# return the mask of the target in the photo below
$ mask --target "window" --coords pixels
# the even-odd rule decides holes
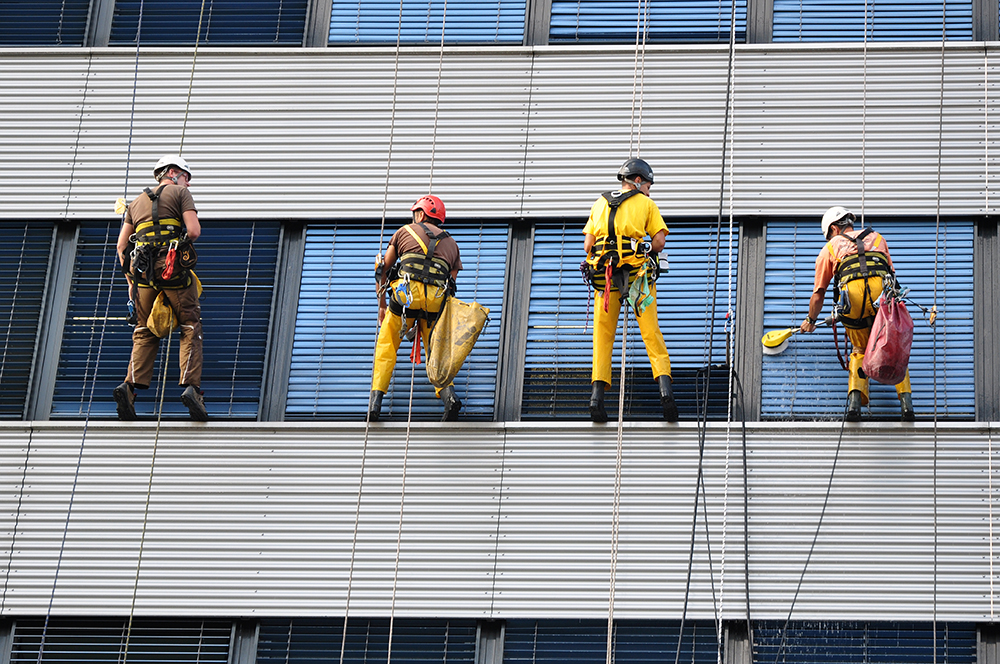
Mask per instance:
[[[0,4],[0,46],[82,46],[84,42],[90,6],[90,0],[8,0]]]
[[[43,659],[39,653],[44,630],[44,661],[61,662],[70,661],[80,664],[116,664],[125,661],[147,664],[158,662],[172,662],[176,664],[228,664],[232,622],[219,620],[209,621],[175,619],[157,620],[138,618],[133,620],[126,654],[125,649],[128,620],[99,618],[89,619],[52,618],[45,630],[45,619],[17,619],[13,632],[13,645],[10,660],[11,664],[32,664]]]
[[[257,417],[280,229],[277,222],[211,222],[196,245],[199,258],[195,271],[203,283],[202,311],[204,364],[202,386],[209,416],[253,419]],[[131,327],[126,323],[128,294],[115,254],[118,222],[110,224],[84,223],[81,228],[52,408],[52,417],[117,417],[112,391],[124,378],[131,351]],[[140,419],[154,417],[157,404],[156,391],[161,382],[161,371],[166,360],[167,374],[163,416],[187,418],[188,412],[178,399],[178,335],[175,331],[169,344],[165,337],[161,342],[150,390],[137,392],[136,409]]]
[[[503,663],[508,664],[531,664],[547,662],[571,662],[575,664],[600,664],[607,659],[607,620],[509,620],[506,625]],[[673,660],[677,649],[680,621],[647,621],[629,620],[615,622],[613,639],[614,661],[632,664],[650,664]],[[685,626],[681,649],[681,661],[687,664],[712,664],[718,661],[718,645],[714,623],[688,621]]]
[[[951,40],[972,41],[972,0],[945,0],[945,14],[940,0],[857,0],[832,4],[817,0],[774,0],[773,19],[773,42],[863,41],[867,29],[867,39],[873,41],[942,40],[942,18],[947,28],[946,39]]]
[[[466,0],[447,2],[440,0],[417,2],[413,0],[378,0],[366,2],[355,0],[333,0],[329,43],[338,45],[362,43],[367,44],[395,44],[398,39],[405,44],[441,44],[443,26],[445,43],[492,43],[521,44],[524,37],[526,3],[522,0],[500,0],[493,2]]]
[[[552,0],[549,39],[551,43],[578,42],[636,43],[638,30],[648,29],[646,43],[729,43],[733,2],[736,1],[736,43],[743,43],[746,38],[746,0],[731,0],[724,2],[717,0],[650,0],[642,3],[643,10],[648,6],[648,16],[643,16],[640,24],[639,3],[634,0]]]
[[[46,277],[53,239],[53,227],[51,222],[3,222],[1,227],[5,241],[0,244],[0,279],[6,285],[0,294],[0,358],[0,419],[21,419],[24,415],[46,281]]]
[[[971,419],[975,414],[975,396],[973,350],[973,227],[971,221],[942,220],[938,245],[938,263],[935,276],[935,219],[879,219],[868,223],[885,237],[901,286],[911,289],[908,298],[928,309],[934,302],[936,276],[938,313],[936,327],[932,328],[918,307],[908,303],[907,308],[914,320],[914,337],[909,365],[915,410],[919,419],[933,415],[936,395],[939,416]],[[796,335],[783,353],[762,358],[762,416],[769,419],[841,418],[847,394],[847,374],[839,364],[830,328],[821,328],[810,335]],[[767,224],[764,325],[766,330],[798,326],[807,313],[813,282],[816,256],[825,244],[815,220],[772,220]],[[899,405],[894,388],[870,381],[871,414],[878,418],[899,419]],[[832,287],[827,290],[822,316],[831,313]],[[842,354],[844,338],[842,325],[837,327]]]
[[[560,224],[540,224],[535,227],[522,409],[523,419],[551,418],[588,419],[587,407],[591,389],[593,292],[582,279],[578,266],[584,257],[582,223],[577,220]],[[728,228],[723,228],[718,284],[712,279],[716,243],[715,224],[666,220],[670,230],[666,243],[670,269],[657,280],[658,316],[671,361],[675,395],[682,418],[693,419],[698,412],[698,392],[704,380],[710,319],[716,321],[712,354],[710,404],[711,417],[726,418],[728,379],[723,326],[727,305]],[[626,419],[662,419],[657,388],[633,313],[629,312],[629,334],[626,347]],[[612,361],[613,383],[605,396],[608,416],[618,411],[622,313]],[[738,237],[733,238],[734,275],[732,284],[735,289],[735,260],[738,250]],[[712,294],[717,292],[714,314],[710,313]]]
[[[266,619],[261,622],[257,653],[257,664],[329,664],[339,662],[343,637],[343,620],[297,619]],[[397,618],[393,623],[391,660],[415,664],[428,663],[447,664],[474,663],[476,659],[476,622],[472,620],[422,620]],[[389,619],[351,618],[348,623],[347,637],[343,661],[350,664],[388,661]]]
[[[286,410],[288,418],[326,418],[364,420],[370,392],[374,350],[377,331],[377,301],[375,295],[373,270],[375,257],[380,248],[378,234],[370,225],[316,225],[308,227]],[[461,419],[492,419],[494,411],[499,334],[509,227],[448,223],[447,230],[458,242],[464,269],[459,273],[457,297],[465,301],[477,301],[490,309],[490,320],[455,380],[456,392],[463,403]],[[402,341],[392,382],[383,402],[382,418],[407,419],[411,373],[409,355],[413,344]],[[421,366],[414,373],[413,418],[418,419],[439,419],[442,408]],[[394,224],[381,244],[382,250],[396,228]]]
[[[828,622],[796,622],[789,625],[787,631],[783,630],[784,623],[762,623],[754,625],[754,656],[761,661],[776,661],[781,650],[780,661],[790,664],[812,664],[816,662],[835,662],[839,664],[886,663],[898,664],[921,663],[936,660],[953,664],[972,664],[977,661],[977,636],[975,626],[968,624],[953,624],[938,622],[936,636],[931,624],[886,622],[878,623],[832,621]]]
[[[179,0],[168,3],[157,3],[139,0],[116,0],[109,45],[122,45],[135,44],[138,31],[140,43],[144,45],[194,45],[197,33],[199,45],[261,45],[302,46],[308,0]],[[139,23],[140,8],[142,13],[141,31]]]

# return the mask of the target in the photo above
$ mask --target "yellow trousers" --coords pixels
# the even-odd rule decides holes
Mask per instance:
[[[869,382],[867,377],[862,377],[861,367],[871,331],[871,326],[859,329],[845,327],[846,335],[853,345],[853,351],[850,357],[848,391],[857,390],[862,394],[862,405],[869,403]],[[871,299],[877,300],[882,291],[882,277],[868,277],[867,282],[869,291],[872,297],[867,296],[865,290],[866,279],[857,279],[846,284],[843,290],[847,295],[850,305],[849,312],[846,317],[857,319],[874,316],[876,312]],[[903,380],[895,386],[898,396],[912,391],[908,369]]]
[[[441,311],[446,295],[446,289],[414,281],[407,284],[400,280],[395,280],[390,287],[390,298],[402,305],[406,305],[406,291],[410,292],[411,300],[403,313],[406,314],[405,329],[409,329],[416,321],[419,325],[422,340],[425,350],[429,334],[429,327],[425,318],[410,316],[410,312],[420,311],[434,313]],[[401,332],[404,328],[403,316],[387,311],[383,320],[379,333],[376,347],[371,390],[387,392],[396,362],[398,350],[401,343]],[[441,388],[436,388],[435,392],[438,396]]]
[[[592,382],[602,381],[610,386],[612,375],[612,353],[621,305],[620,293],[612,287],[609,294],[608,311],[604,311],[604,290],[596,290],[594,305]],[[671,376],[670,359],[658,321],[655,284],[651,284],[650,290],[654,300],[638,318],[638,323],[651,365],[654,378],[664,375]]]

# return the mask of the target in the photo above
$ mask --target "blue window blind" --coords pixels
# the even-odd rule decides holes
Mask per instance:
[[[593,293],[582,279],[578,267],[584,257],[582,223],[576,220],[560,224],[542,224],[535,226],[522,408],[523,419],[551,418],[586,419],[591,388]],[[670,230],[664,251],[669,254],[669,271],[661,274],[657,284],[657,312],[671,361],[675,397],[682,418],[692,419],[697,416],[708,359],[709,316],[716,322],[711,360],[710,418],[726,418],[728,385],[723,325],[727,308],[728,226],[723,226],[717,287],[712,276],[715,268],[716,224],[666,220]],[[634,314],[629,312],[626,366],[625,417],[631,419],[662,419],[658,391]],[[623,313],[620,317],[612,363],[613,383],[605,396],[608,414],[618,413],[619,382]],[[738,230],[733,237],[733,286],[735,290]],[[709,310],[713,293],[717,290],[714,314]]]
[[[204,364],[202,385],[209,417],[252,419],[257,417],[280,231],[278,222],[223,222],[211,220],[203,223],[203,233],[196,245],[200,257],[195,270],[203,284],[202,311]],[[128,292],[114,253],[119,224],[84,223],[81,229],[52,408],[52,417],[83,417],[89,411],[93,417],[117,417],[111,390],[124,380],[131,351],[131,326],[126,324]],[[136,411],[140,418],[155,418],[156,395],[165,365],[167,372],[163,417],[186,419],[189,413],[179,400],[178,375],[179,332],[174,332],[168,348],[167,338],[162,339],[150,389],[137,391]]]
[[[645,12],[646,2],[642,2],[643,14],[640,24],[639,3],[634,0],[552,0],[549,39],[551,43],[576,42],[636,43],[637,34],[646,29],[646,43],[729,43],[733,1],[736,1],[736,43],[743,43],[746,38],[746,0],[652,0],[648,0],[648,16]]]
[[[377,331],[377,305],[373,278],[374,259],[380,248],[377,230],[368,225],[315,225],[308,227],[286,409],[288,418],[364,419],[370,393],[374,349]],[[458,243],[464,268],[458,275],[457,297],[465,301],[477,301],[490,309],[491,318],[455,380],[455,390],[463,403],[461,419],[492,419],[494,411],[499,334],[509,227],[449,223],[447,229]],[[383,402],[382,418],[407,419],[411,379],[410,341],[402,341],[392,382]],[[442,408],[421,364],[414,372],[413,419],[439,419]],[[392,224],[381,244],[383,250],[396,226]]]
[[[78,664],[117,664],[123,661],[147,664],[169,662],[177,664],[228,664],[232,622],[218,620],[210,621],[138,618],[133,620],[126,654],[125,649],[128,620],[118,619],[72,619],[52,618],[44,632],[44,662],[74,662]],[[33,664],[39,660],[39,652],[45,619],[18,619],[15,624],[10,662],[14,664]]]
[[[511,620],[506,622],[503,655],[503,664],[551,664],[565,662],[569,664],[600,664],[606,661],[607,649],[607,621],[589,620]],[[622,664],[651,664],[674,660],[678,644],[680,621],[632,621],[615,621],[613,640],[613,660]],[[714,624],[686,621],[681,648],[681,662],[693,664],[712,664],[718,661],[718,645]]]
[[[860,622],[796,622],[789,625],[787,631],[783,630],[784,623],[758,623],[754,625],[754,649],[755,661],[779,661],[790,664],[923,664],[934,660],[951,664],[974,664],[977,660],[977,634],[975,626],[970,624],[937,622],[937,634],[930,623]]]
[[[37,222],[3,222],[0,226],[5,240],[0,246],[0,280],[6,285],[0,292],[0,386],[0,419],[21,419],[24,413],[36,342],[41,309],[53,239],[53,227],[51,223]]]
[[[972,41],[972,0],[946,0],[946,14],[941,0],[876,0],[829,3],[822,0],[774,0],[772,38],[774,42],[864,41],[866,29],[869,41],[910,41],[917,40],[940,41],[943,35],[942,24],[947,28],[945,36],[947,40]]]
[[[84,43],[90,5],[90,0],[2,0],[0,4],[0,46],[82,46]]]
[[[914,320],[914,335],[909,367],[913,391],[913,402],[918,419],[931,417],[934,411],[936,363],[938,416],[967,419],[975,416],[975,397],[973,351],[973,222],[942,220],[938,247],[936,328],[931,328],[918,307],[907,303],[907,308]],[[762,416],[769,419],[834,419],[842,417],[846,401],[848,375],[839,364],[830,328],[819,328],[815,333],[796,335],[782,354],[762,358]],[[799,325],[806,314],[813,285],[816,256],[825,244],[816,219],[770,221],[767,226],[764,321],[765,331]],[[908,297],[926,308],[934,304],[935,260],[935,219],[873,220],[868,224],[885,237],[899,282],[911,291]],[[871,415],[877,418],[899,419],[899,404],[894,388],[870,381]],[[827,289],[822,318],[831,314],[832,285]],[[843,353],[843,326],[837,326],[838,338]]]
[[[250,45],[302,46],[304,36],[308,0],[189,0],[161,3],[138,0],[116,0],[110,39],[110,45],[134,44],[139,26],[140,5],[142,9],[142,21],[139,39],[142,45],[194,45],[197,33],[199,45]],[[201,29],[199,34],[199,17],[201,21]]]
[[[445,43],[492,43],[521,44],[524,36],[526,3],[522,0],[475,1],[471,0],[445,2],[441,0],[418,2],[411,0],[378,0],[361,2],[357,0],[333,0],[329,38],[329,44],[395,44],[397,39],[406,44],[441,44],[443,23]]]
[[[328,664],[339,663],[343,636],[343,620],[297,619],[265,619],[261,621],[257,652],[257,664]],[[416,664],[428,663],[445,664],[475,663],[476,659],[476,620],[425,620],[397,618],[393,623],[391,660]],[[350,619],[348,624],[343,662],[353,664],[385,662],[388,658],[389,619]]]

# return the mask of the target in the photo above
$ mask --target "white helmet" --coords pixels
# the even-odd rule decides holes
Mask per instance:
[[[826,211],[822,218],[821,226],[824,238],[829,239],[829,232],[830,226],[835,224],[839,226],[844,224],[839,223],[846,218],[853,224],[856,219],[855,215],[848,209],[842,206],[833,206]]]
[[[173,166],[185,172],[190,180],[192,176],[190,168],[186,161],[178,154],[169,154],[161,157],[154,167],[153,173],[155,179],[160,180],[161,172]]]

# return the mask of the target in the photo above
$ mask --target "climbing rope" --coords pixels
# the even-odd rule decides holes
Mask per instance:
[[[623,329],[619,383],[619,394],[616,451],[615,476],[613,497],[611,563],[609,589],[608,631],[606,660],[607,664],[612,664],[614,659],[613,641],[614,627],[613,621],[618,553],[623,442],[623,427],[625,396],[625,378],[626,366],[629,305],[624,294],[619,293],[619,297],[623,310]],[[595,302],[595,311],[597,306]]]
[[[251,223],[251,229],[248,247],[248,253],[244,278],[244,283],[236,338],[232,377],[231,392],[229,402],[229,415],[232,416],[235,397],[237,372],[237,368],[239,365],[243,328],[250,281],[250,274],[254,244],[256,222]]]
[[[706,329],[704,349],[705,365],[703,384],[705,390],[696,390],[698,409],[698,450],[697,473],[685,589],[680,627],[674,664],[679,664],[683,634],[689,605],[700,497],[704,510],[706,541],[712,586],[713,607],[715,611],[717,642],[721,650],[723,640],[719,607],[716,595],[714,574],[711,570],[712,560],[704,475],[704,458],[706,441],[709,398],[711,391],[712,356],[715,329],[712,323],[717,305],[723,211],[725,207],[725,186],[728,166],[727,157],[733,132],[731,125],[733,100],[735,48],[736,2],[731,2],[730,28],[727,67],[727,78],[722,147],[720,162],[720,183],[713,266],[709,272],[706,289],[712,296],[706,299],[706,310],[705,323]],[[731,184],[730,189],[730,267],[732,259],[733,206]]]
[[[645,48],[648,34],[649,14],[649,0],[638,0],[637,13],[636,40],[634,56],[634,64],[631,109],[629,155],[633,154],[632,150],[633,138],[635,138],[636,156],[640,155],[644,81]]]

